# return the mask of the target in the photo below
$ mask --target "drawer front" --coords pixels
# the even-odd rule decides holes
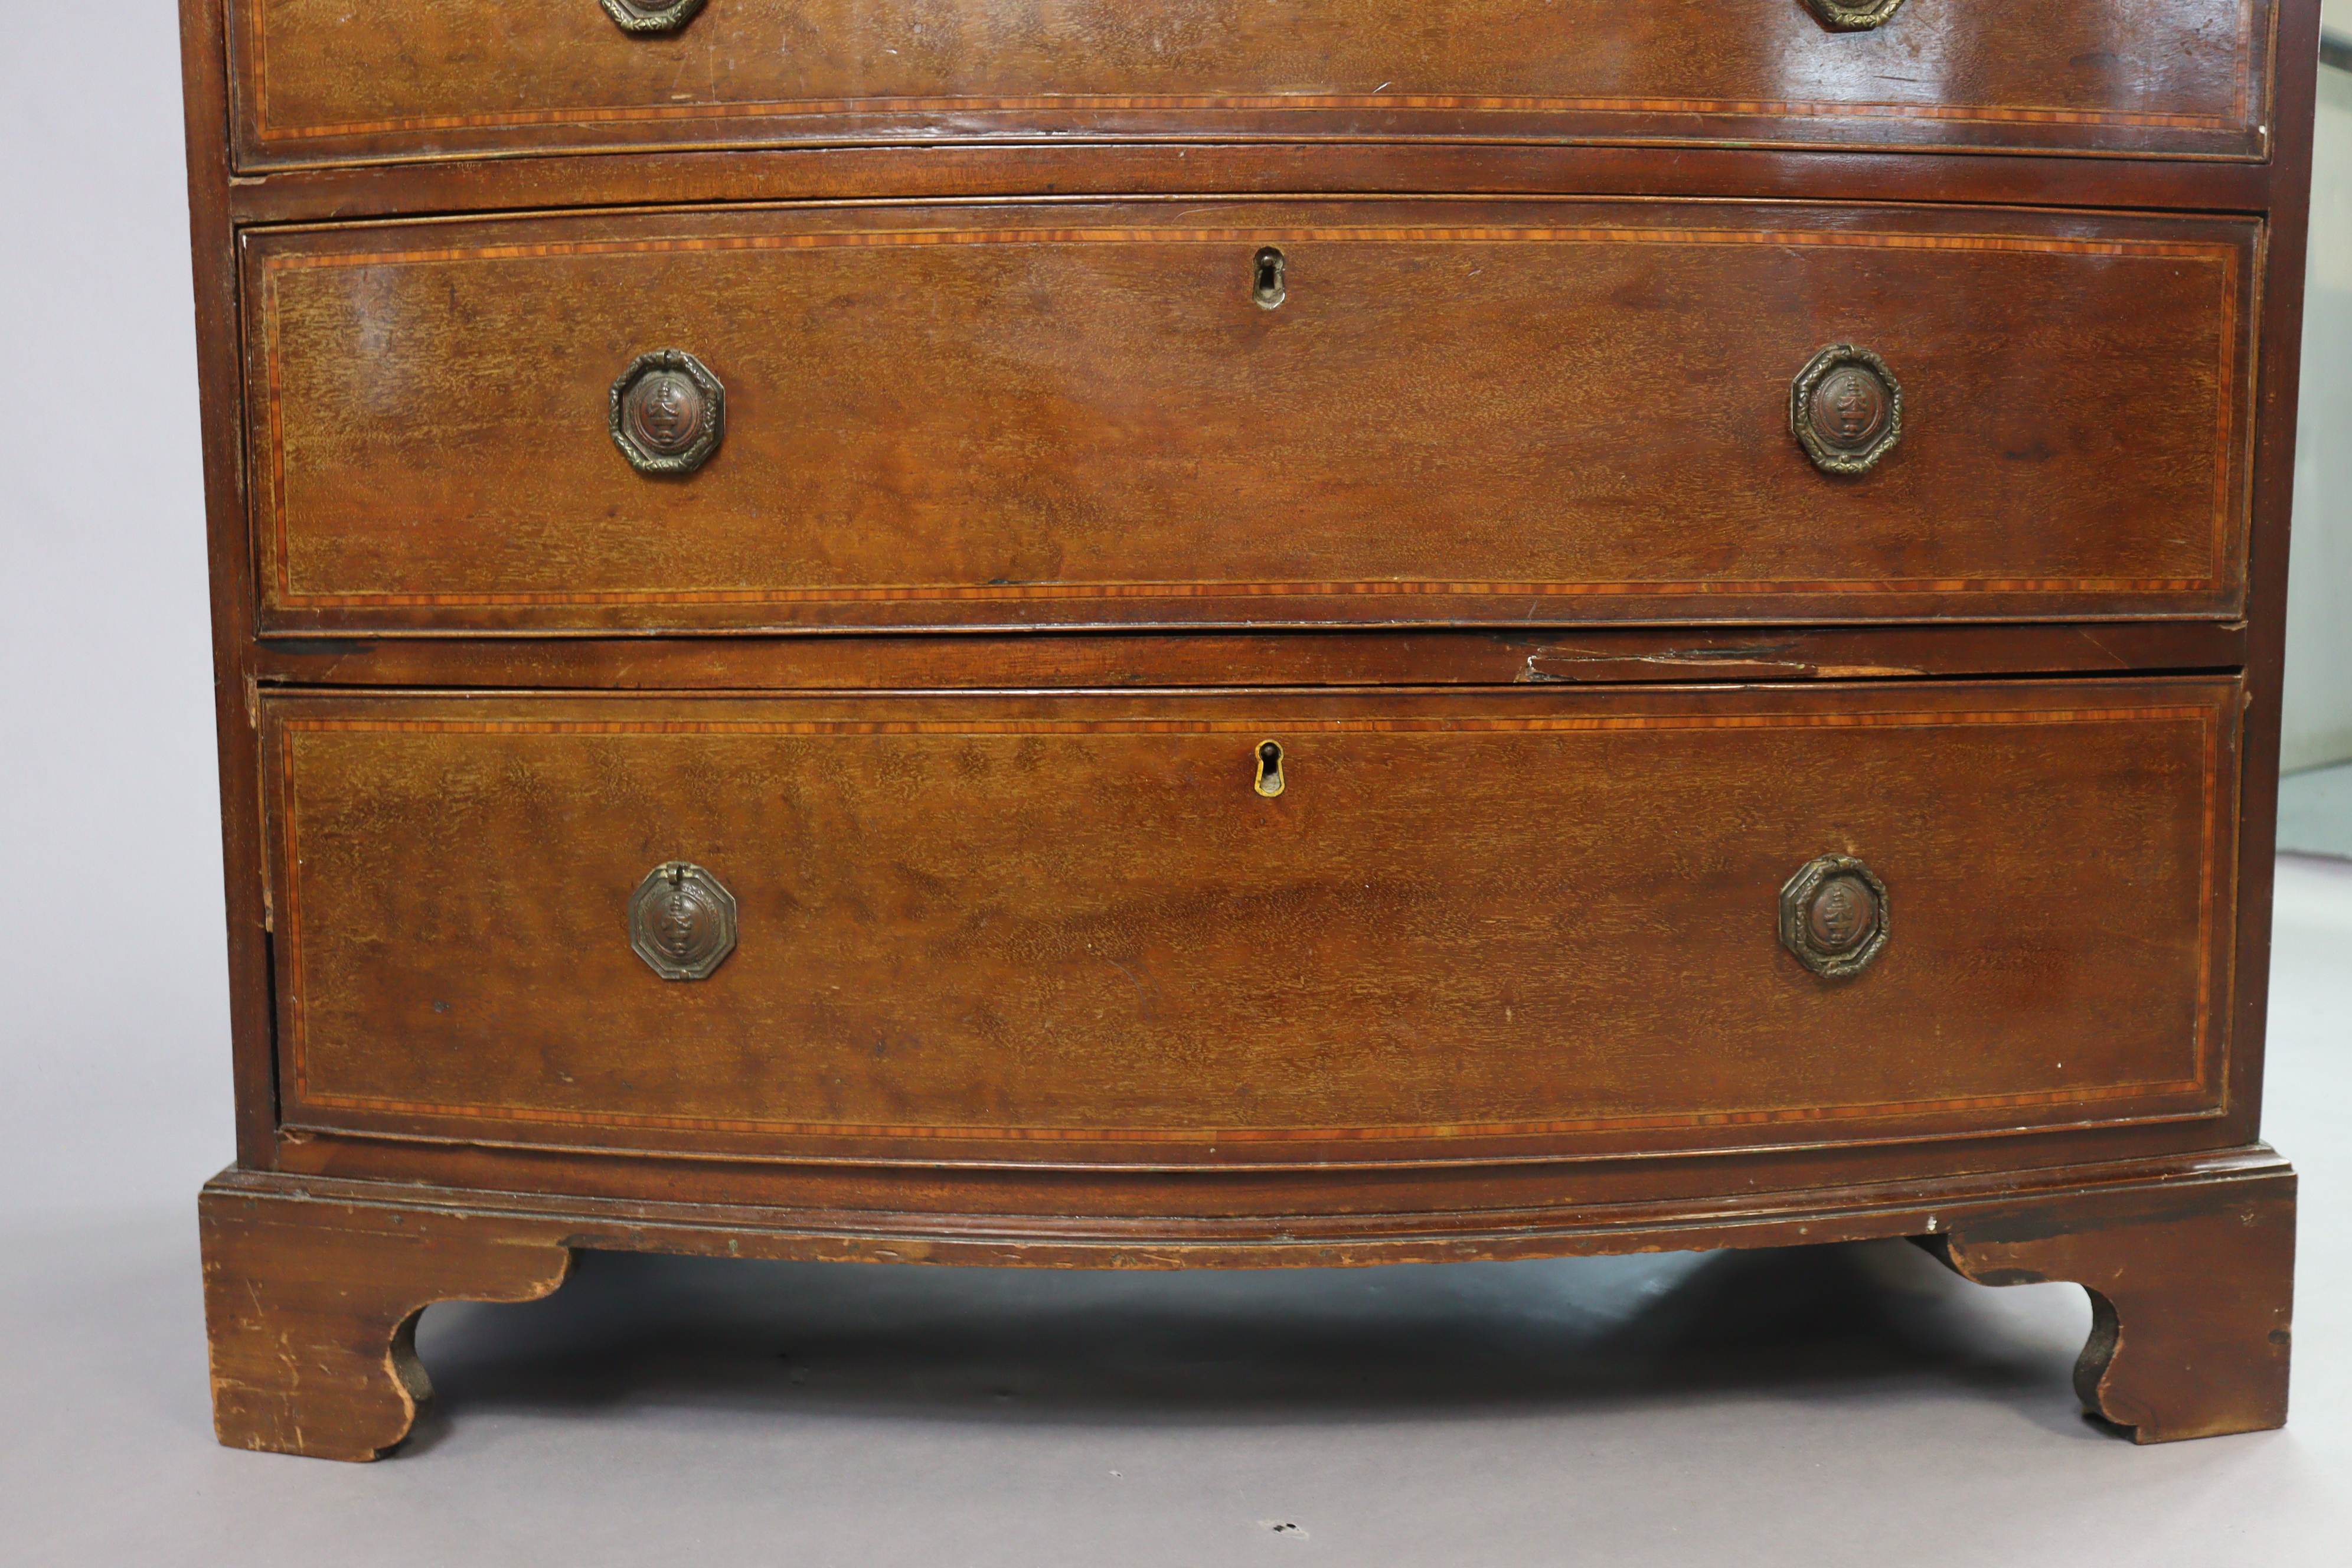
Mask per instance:
[[[669,33],[624,30],[607,8],[661,10],[662,0],[418,0],[355,8],[348,0],[236,0],[231,28],[239,163],[247,167],[477,155],[529,149],[1108,136],[1735,142],[1785,146],[1942,146],[2260,157],[2265,149],[2273,12],[2269,0],[2049,0],[2032,8],[1972,0],[1908,0],[1874,28],[1837,30],[1820,13],[1873,10],[1868,0],[1751,0],[1667,5],[1566,0],[1176,0],[1141,7],[1102,1],[932,0],[916,6],[806,0],[715,0]]]
[[[1332,622],[2235,616],[2242,604],[2254,223],[1819,205],[1280,201],[759,210],[343,227],[248,240],[251,416],[267,631]],[[1867,472],[1832,472],[1792,433],[1791,385],[1841,345],[1877,354],[1885,376]],[[668,436],[700,443],[654,474],[615,393],[665,377]]]
[[[264,700],[279,949],[282,1116],[294,1127],[466,1141],[834,1158],[1157,1163],[1442,1159],[1867,1142],[2215,1113],[2224,1081],[2239,685],[2226,679],[1858,689],[834,699],[282,697]]]

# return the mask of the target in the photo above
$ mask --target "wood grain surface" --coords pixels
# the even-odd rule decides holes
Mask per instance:
[[[432,1386],[414,1347],[415,1326],[426,1305],[450,1298],[515,1302],[543,1297],[564,1282],[572,1259],[568,1248],[525,1243],[498,1228],[422,1213],[261,1200],[250,1194],[206,1194],[199,1207],[216,1435],[226,1446],[348,1460],[378,1458],[404,1439]]]
[[[1092,698],[268,699],[281,916],[282,1094],[289,1124],[658,1148],[951,1154],[984,1145],[991,1159],[1302,1159],[1348,1150],[1426,1158],[1456,1142],[1633,1133],[1656,1148],[2211,1113],[2221,1103],[2236,683],[2188,679],[2062,686]],[[1892,944],[1862,976],[1820,981],[1776,943],[1780,886],[1822,853],[1860,855],[1892,889]],[[625,910],[640,879],[668,859],[708,867],[740,904],[741,945],[709,981],[664,982],[629,949]],[[1285,794],[1255,794],[1253,756],[1268,738],[1284,748]]]
[[[2279,1427],[2286,1422],[2291,1355],[2297,1182],[2291,1171],[2278,1170],[2242,1181],[2145,1191],[2054,1222],[2053,1215],[2019,1213],[1961,1220],[1930,1239],[1931,1249],[1966,1278],[1993,1286],[2063,1279],[2085,1286],[2094,1305],[2094,1327],[2075,1372],[2075,1389],[2086,1411],[2128,1431],[2138,1443],[2160,1442]]]
[[[941,0],[914,11],[835,0],[719,0],[672,37],[625,35],[593,0],[422,0],[356,10],[344,0],[241,0],[233,12],[238,163],[247,167],[659,144],[1096,137],[1318,140],[1397,136],[2069,149],[2252,158],[2267,147],[2272,13],[2268,0],[2051,0],[2028,11],[1971,0],[1914,0],[1875,32],[1832,33],[1795,0],[1729,5],[1613,5],[1595,0],[1171,0],[1143,7],[1095,0]]]
[[[257,645],[250,663],[257,684],[646,689],[1010,689],[1413,685],[1586,685],[1704,680],[1779,682],[2078,673],[2104,675],[2231,669],[2245,662],[2244,625],[2205,621],[2138,621],[2075,626],[1906,625],[1849,626],[1584,627],[1557,630],[1272,630],[1171,635],[1091,633],[1028,637],[932,632],[835,637],[427,638],[412,637],[274,637]]]
[[[1994,158],[1969,152],[1773,151],[1749,147],[1439,142],[1102,143],[961,143],[938,147],[880,144],[579,153],[543,149],[489,159],[278,168],[238,177],[218,198],[238,226],[287,225],[416,216],[703,204],[871,199],[880,194],[908,201],[1076,197],[1345,195],[1417,197],[1444,191],[1497,196],[1651,197],[1865,202],[2202,213],[2261,213],[2282,187],[2272,164],[2222,160],[2154,160],[2084,154]]]
[[[424,1386],[405,1334],[430,1300],[543,1294],[577,1246],[835,1259],[1130,1267],[1342,1265],[1924,1236],[1971,1279],[2083,1282],[2099,1311],[2080,1377],[2086,1405],[2148,1441],[2275,1425],[2284,1415],[2294,1178],[2259,1140],[2269,888],[2317,0],[1911,0],[1878,32],[1829,34],[1794,0],[1752,6],[950,0],[915,8],[718,0],[675,38],[625,37],[593,0],[182,0],[237,1090],[238,1163],[203,1199],[222,1440],[362,1458],[401,1440]],[[729,442],[693,480],[647,488],[604,437],[606,387],[631,355],[670,345],[703,355],[730,388]],[[1860,481],[1814,475],[1785,434],[1786,379],[1817,347],[1853,341],[1903,378],[1905,441]],[[1894,942],[1870,972],[1825,985],[1773,941],[1780,879],[1828,851],[1860,854],[1889,884]],[[667,857],[710,865],[741,901],[741,945],[708,982],[660,982],[628,949],[627,892]],[[1285,249],[1283,306],[1247,301],[1250,256]],[[1288,787],[1252,795],[1247,757],[1278,734]]]
[[[224,1171],[201,1196],[220,1440],[235,1446],[351,1459],[378,1458],[402,1439],[429,1388],[412,1348],[415,1313],[436,1299],[526,1300],[559,1287],[577,1247],[867,1263],[947,1263],[1153,1269],[1195,1267],[1355,1266],[1813,1244],[1913,1236],[1970,1278],[1999,1285],[2056,1278],[2088,1285],[2099,1311],[2077,1375],[2086,1406],[2151,1441],[2276,1426],[2284,1418],[2289,1353],[2295,1176],[2271,1149],[2258,1144],[2191,1156],[2019,1171],[1997,1180],[1888,1181],[1770,1196],[1739,1193],[1704,1201],[1601,1205],[1559,1202],[1542,1211],[1389,1214],[1361,1205],[1347,1215],[1126,1221],[1006,1215],[978,1226],[920,1215],[528,1194]]]
[[[315,230],[248,242],[249,347],[265,625],[279,630],[1172,623],[2232,615],[2244,568],[2250,283],[2259,229],[2241,222],[1708,203],[1239,202],[749,210]],[[652,480],[630,469],[605,430],[612,380],[650,348],[690,351],[727,386],[726,442],[691,478]],[[1819,347],[1840,341],[1873,347],[1903,383],[1904,438],[1868,476],[1822,474],[1788,435],[1788,383]],[[1273,310],[1252,300],[1253,256],[1268,245],[1285,252],[1287,297]]]

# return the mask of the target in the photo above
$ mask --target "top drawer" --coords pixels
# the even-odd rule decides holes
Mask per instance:
[[[457,157],[536,149],[1063,137],[1432,138],[2003,148],[2254,158],[2266,153],[2272,0],[2047,0],[2033,7],[1965,0],[1727,0],[1628,5],[1614,0],[927,0],[919,6],[826,0],[677,0],[685,22],[667,32],[626,30],[614,15],[661,17],[666,0],[416,0],[358,7],[346,0],[232,0],[236,157],[242,168]]]

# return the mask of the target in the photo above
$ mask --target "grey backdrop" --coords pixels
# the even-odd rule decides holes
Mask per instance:
[[[2352,1525],[2352,1356],[2343,1258],[2352,1182],[2332,1115],[2346,1101],[2352,871],[2303,864],[2284,879],[2270,1124],[2307,1182],[2295,1424],[2287,1432],[2137,1451],[2074,1418],[2065,1380],[2088,1310],[2070,1286],[1990,1291],[1962,1284],[1906,1247],[1313,1275],[1113,1278],[592,1259],[557,1298],[525,1308],[436,1308],[422,1335],[446,1414],[394,1463],[358,1468],[219,1450],[208,1431],[192,1194],[231,1152],[211,694],[173,8],[169,0],[14,1],[0,36],[5,146],[0,583],[6,721],[1,726],[0,1341],[11,1386],[0,1438],[0,1563],[721,1563],[1167,1566],[1278,1560],[1412,1564],[2151,1562],[2340,1563]]]
[[[0,115],[5,119],[0,284],[7,370],[0,375],[0,428],[9,432],[1,492],[0,634],[6,679],[0,815],[15,912],[0,947],[8,1093],[0,1098],[0,1175],[10,1201],[48,1209],[128,1202],[200,1180],[233,1154],[223,1050],[226,1019],[209,638],[175,10],[170,0],[91,0],[77,5],[10,4],[0,37]]]

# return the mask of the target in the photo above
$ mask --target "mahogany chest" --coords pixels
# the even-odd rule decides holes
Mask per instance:
[[[2317,0],[1738,0],[1630,6],[1594,0],[183,0],[227,864],[239,1154],[201,1199],[218,1433],[226,1444],[366,1459],[400,1443],[426,1389],[409,1336],[425,1304],[551,1292],[578,1249],[1130,1268],[1349,1265],[1914,1237],[1973,1279],[2079,1281],[2097,1318],[2077,1379],[2085,1406],[2147,1441],[2275,1426],[2284,1416],[2295,1178],[2259,1135],[2272,822]]]

